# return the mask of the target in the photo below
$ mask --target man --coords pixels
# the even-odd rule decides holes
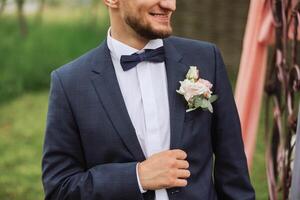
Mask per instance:
[[[43,182],[47,199],[120,200],[211,200],[220,199],[245,200],[256,199],[250,182],[241,137],[239,120],[230,86],[219,50],[212,44],[169,36],[172,32],[170,18],[176,7],[176,0],[103,0],[109,10],[111,26],[107,38],[100,46],[74,61],[52,72],[52,79],[43,158]],[[197,66],[200,71],[200,77],[213,83],[213,92],[218,95],[217,101],[213,103],[213,113],[200,109],[186,113],[187,104],[182,95],[176,92],[180,86],[179,81],[183,81],[190,66]]]

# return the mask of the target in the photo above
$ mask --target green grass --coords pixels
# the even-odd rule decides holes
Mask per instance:
[[[262,108],[261,117],[260,117],[258,133],[257,137],[257,141],[251,172],[251,180],[256,192],[256,199],[259,200],[267,200],[268,198],[268,189],[266,172],[265,161],[265,152],[264,133],[265,135],[264,125],[265,115],[264,108]]]
[[[74,9],[74,11],[56,11],[46,12],[42,22],[37,22],[33,16],[27,16],[29,34],[25,39],[20,35],[16,16],[6,15],[0,17],[0,36],[1,40],[0,45],[0,104],[27,91],[34,91],[46,89],[49,84],[50,72],[54,69],[72,60],[90,49],[95,47],[102,41],[105,36],[108,25],[106,15],[102,15],[101,19],[96,18],[87,13],[87,10],[78,10]]]
[[[1,15],[0,20],[0,135],[0,200],[30,200],[43,199],[43,193],[41,181],[41,156],[47,106],[47,93],[39,93],[40,90],[44,91],[49,88],[50,72],[54,69],[74,59],[90,49],[95,47],[102,41],[106,34],[108,24],[105,10],[102,7],[99,15],[93,16],[88,8],[67,10],[63,9],[47,9],[42,22],[37,22],[33,16],[27,16],[29,33],[26,38],[22,37],[19,32],[18,23],[15,16],[11,15]]]
[[[25,95],[15,100],[0,107],[0,173],[0,200],[14,200],[16,199],[29,200],[43,199],[43,194],[41,180],[41,165],[42,147],[45,125],[47,106],[47,93],[42,93],[40,94],[31,94]]]

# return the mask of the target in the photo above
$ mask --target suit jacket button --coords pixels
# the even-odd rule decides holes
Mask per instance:
[[[180,192],[181,191],[177,189],[173,191],[171,191],[171,194],[173,195]]]

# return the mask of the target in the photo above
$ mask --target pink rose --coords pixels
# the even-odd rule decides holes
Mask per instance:
[[[210,95],[211,93],[208,87],[202,82],[201,81],[193,82],[187,79],[183,80],[185,81],[180,81],[181,86],[179,90],[177,90],[177,92],[183,95],[187,101],[189,101],[195,96],[200,95],[205,93]]]
[[[204,79],[200,79],[197,81],[203,84],[210,90],[213,86],[210,82]]]

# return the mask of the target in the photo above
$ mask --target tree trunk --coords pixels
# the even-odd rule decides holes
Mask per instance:
[[[20,32],[23,37],[27,37],[26,36],[28,32],[27,24],[25,16],[23,11],[23,7],[25,2],[25,0],[16,0],[17,6],[17,12],[19,23],[20,28]]]
[[[1,0],[0,9],[0,16],[2,14],[5,8],[6,4],[6,0]]]
[[[45,4],[46,0],[40,0],[39,3],[40,3],[39,6],[36,16],[36,20],[37,22],[41,22],[43,17],[43,13],[45,8]]]

